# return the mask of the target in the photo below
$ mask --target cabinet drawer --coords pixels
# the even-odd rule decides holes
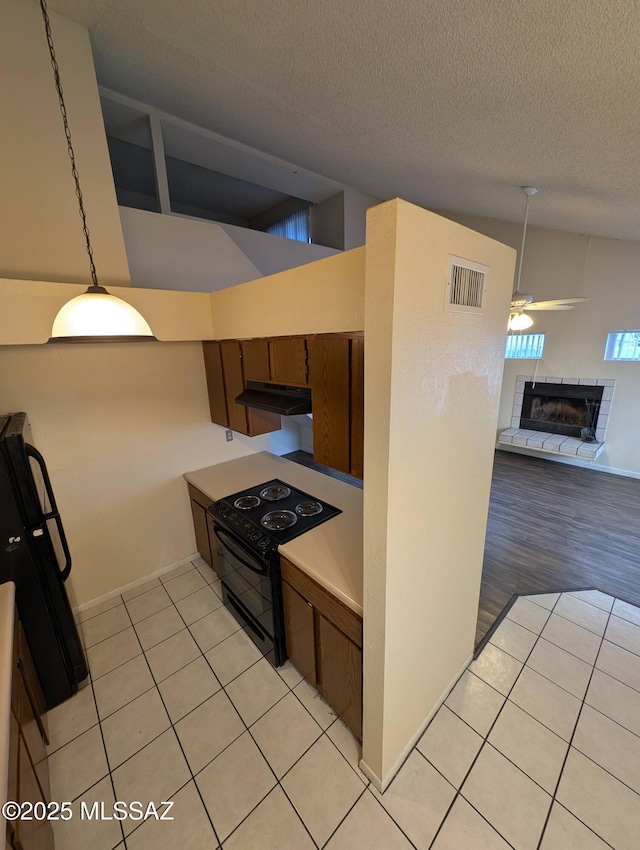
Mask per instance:
[[[303,598],[307,600],[322,614],[333,623],[352,641],[360,648],[362,647],[362,618],[337,599],[301,570],[286,559],[281,557],[281,572],[283,580],[291,585]]]

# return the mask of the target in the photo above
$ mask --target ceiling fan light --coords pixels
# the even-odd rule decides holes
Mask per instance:
[[[533,321],[530,316],[529,316],[524,313],[511,314],[508,325],[509,330],[523,330],[527,329],[533,325]]]
[[[106,339],[118,341],[156,340],[149,325],[137,310],[126,302],[110,294],[102,287],[90,287],[85,293],[72,299],[61,308],[54,321],[50,341],[100,341]]]

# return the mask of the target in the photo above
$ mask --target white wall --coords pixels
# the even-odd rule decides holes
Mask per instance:
[[[503,363],[504,342],[515,257],[514,250],[404,201],[391,201],[369,211],[367,221],[365,300],[365,384],[364,593],[364,716],[363,761],[377,784],[385,785],[473,651]],[[484,316],[444,311],[449,254],[477,261],[489,267]]]
[[[366,211],[382,201],[377,198],[349,187],[345,187],[343,194],[344,212],[343,217],[344,237],[343,250],[349,250],[364,245],[366,241]]]
[[[268,436],[250,439],[237,434],[227,444],[223,429],[210,422],[201,345],[197,343],[7,346],[0,348],[0,384],[1,412],[27,411],[35,440],[45,457],[73,556],[72,587],[79,605],[168,565],[195,552],[194,530],[183,473],[269,448]]]
[[[538,374],[583,378],[614,378],[616,382],[605,449],[590,466],[640,476],[640,453],[637,436],[637,424],[640,420],[640,362],[615,363],[603,360],[607,331],[640,328],[640,243],[624,241],[529,227],[523,265],[521,289],[534,295],[537,300],[582,294],[590,299],[569,312],[537,312],[531,314],[535,322],[530,331],[546,333],[544,356],[538,363]],[[449,217],[501,241],[519,248],[522,232],[522,225],[497,220],[446,213]],[[499,428],[509,428],[517,374],[533,374],[537,361],[506,360],[500,408]],[[539,455],[557,461],[552,454]]]
[[[309,263],[335,253],[333,249],[298,242],[246,228],[186,217],[160,214],[121,206],[120,214],[133,286],[211,292]]]
[[[2,132],[0,136],[0,157],[2,176],[0,276],[24,279],[82,282],[89,281],[89,269],[59,107],[39,4],[22,0],[4,0],[0,7],[0,78],[2,82]],[[98,274],[102,284],[129,285],[129,276],[87,29],[50,11],[52,29]]]

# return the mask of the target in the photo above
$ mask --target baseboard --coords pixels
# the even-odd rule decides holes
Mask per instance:
[[[101,603],[115,597],[151,580],[197,559],[201,558],[200,553],[196,553],[172,563],[154,572],[107,593],[90,601],[80,604],[73,609],[75,613],[80,613]]]
[[[399,771],[428,726],[431,721],[473,659],[473,655],[470,655],[455,675],[428,715],[407,744],[391,769],[382,780],[361,758],[358,766],[380,793],[384,793]]]
[[[601,465],[593,461],[589,461],[566,455],[562,456],[554,452],[543,452],[530,448],[522,446],[515,446],[502,443],[496,444],[496,449],[526,456],[533,456],[542,459],[564,464],[588,469],[629,478],[640,479],[640,472],[638,472]]]

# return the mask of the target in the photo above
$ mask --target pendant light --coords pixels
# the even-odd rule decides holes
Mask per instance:
[[[110,294],[98,281],[83,201],[59,72],[59,67],[56,59],[46,1],[40,0],[56,90],[57,91],[72,172],[89,262],[90,274],[92,283],[83,294],[72,299],[61,308],[54,321],[50,342],[150,341],[156,339],[146,321],[137,310],[125,301]]]

